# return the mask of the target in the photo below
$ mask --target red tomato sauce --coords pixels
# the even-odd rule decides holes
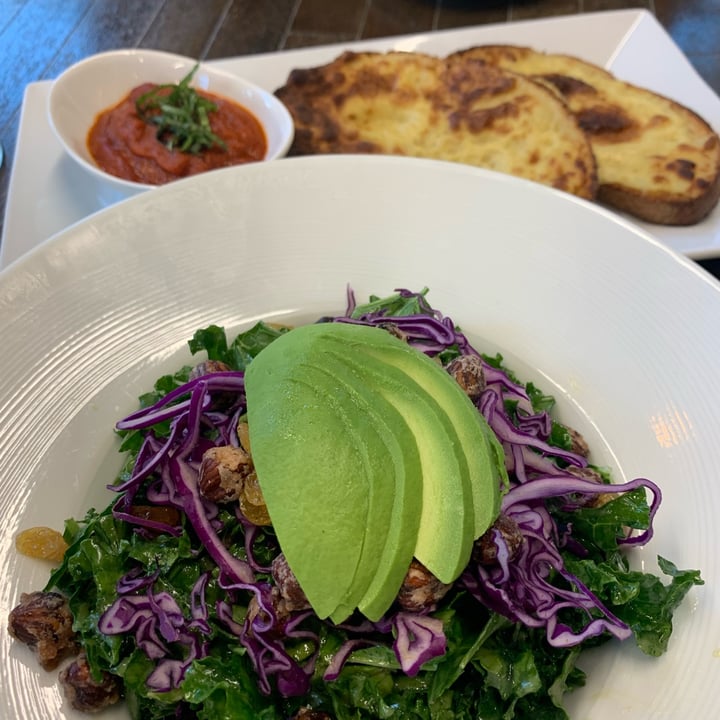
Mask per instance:
[[[263,127],[254,115],[239,104],[225,98],[199,90],[195,91],[216,104],[217,110],[210,113],[209,118],[212,131],[225,142],[226,148],[215,146],[195,154],[183,152],[177,149],[169,150],[156,136],[157,128],[141,119],[137,114],[135,104],[137,98],[156,87],[149,83],[135,88],[121,102],[99,114],[88,135],[87,143],[90,154],[101,169],[123,179],[149,184],[159,185],[184,177],[223,167],[262,160],[267,151],[267,140]]]

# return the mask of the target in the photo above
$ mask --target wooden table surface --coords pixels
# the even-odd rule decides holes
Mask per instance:
[[[0,207],[5,207],[24,88],[29,82],[56,77],[62,70],[89,54],[121,47],[154,48],[205,59],[220,58],[337,42],[478,25],[625,8],[646,8],[654,14],[708,84],[720,95],[720,0],[639,0],[632,2],[613,0],[150,0],[0,0],[0,139],[6,155],[0,173]],[[720,277],[720,260],[702,263]]]

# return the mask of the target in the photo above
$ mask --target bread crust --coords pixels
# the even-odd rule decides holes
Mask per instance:
[[[346,52],[324,66],[292,70],[286,82],[275,94],[289,108],[295,123],[295,136],[290,155],[325,153],[373,153],[417,156],[467,163],[531,179],[588,199],[595,199],[597,191],[597,167],[590,143],[576,120],[555,93],[525,77],[469,58],[439,58],[419,53],[393,52]]]
[[[699,222],[711,212],[720,198],[720,139],[706,121],[688,108],[666,97],[620,80],[604,69],[574,57],[540,52],[531,48],[508,45],[478,46],[454,53],[451,57],[476,59],[492,65],[523,74],[545,84],[563,99],[589,137],[597,160],[599,181],[598,200],[643,220],[664,225],[690,225]]]

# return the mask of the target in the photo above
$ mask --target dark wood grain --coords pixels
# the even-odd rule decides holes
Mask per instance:
[[[421,33],[433,30],[435,17],[436,3],[423,0],[406,0],[402,2],[395,2],[395,0],[373,0],[369,6],[365,25],[362,31],[362,38],[373,38],[411,33]]]
[[[542,3],[533,2],[529,1],[513,3],[511,10],[511,20],[525,20],[579,13],[579,4],[577,0],[547,0]]]
[[[201,58],[215,58],[275,51],[282,49],[492,23],[625,8],[645,8],[652,11],[708,84],[720,94],[720,2],[716,0],[632,0],[405,0],[65,0],[0,0],[0,139],[5,151],[5,160],[0,172],[0,209],[5,207],[24,90],[29,82],[52,78],[82,57],[108,49],[127,47],[154,48]],[[718,260],[704,263],[717,274],[720,269]]]
[[[56,3],[51,0],[28,0],[23,4],[18,6],[13,17],[0,34],[0,46],[3,60],[0,64],[0,122],[4,125],[8,118],[15,114],[20,105],[25,84],[46,76],[50,65],[81,22],[86,13],[92,8],[92,0],[82,0],[71,3]]]
[[[438,18],[438,29],[448,29],[473,25],[489,24],[506,22],[509,17],[509,7],[507,3],[494,0],[487,2],[477,2],[473,0],[441,0],[440,11]]]
[[[204,58],[217,33],[225,20],[232,4],[232,0],[204,0],[200,3],[196,0],[175,0],[171,2],[166,2],[161,12],[157,14],[144,36],[137,45],[141,47],[182,54],[192,57]]]
[[[275,0],[260,2],[256,0],[234,0],[207,53],[208,58],[217,58],[256,53],[281,49],[292,24],[297,4],[297,0]]]
[[[291,28],[293,33],[305,33],[320,34],[326,36],[339,34],[350,39],[356,39],[359,34],[359,30],[364,24],[368,9],[368,0],[346,0],[342,3],[335,0],[304,0],[300,3]]]

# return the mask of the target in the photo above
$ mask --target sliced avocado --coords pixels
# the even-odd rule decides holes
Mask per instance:
[[[419,452],[422,471],[422,509],[414,556],[443,582],[450,582],[457,578],[469,561],[473,542],[474,516],[469,471],[456,430],[435,398],[404,372],[367,352],[355,353],[346,351],[346,356],[362,366],[365,377],[372,383],[376,391],[397,409],[404,418],[415,437]]]
[[[253,458],[262,492],[280,544],[288,562],[318,616],[324,618],[334,611],[352,583],[361,554],[368,507],[368,470],[364,454],[337,389],[318,388],[264,363],[259,363],[255,371],[246,375],[248,394],[248,421]],[[322,484],[312,481],[316,478],[323,478]]]
[[[364,371],[358,368],[343,354],[334,353],[323,344],[320,359],[325,370],[354,395],[358,406],[364,412],[359,419],[369,432],[379,434],[378,441],[386,444],[390,453],[389,463],[379,456],[374,459],[383,463],[383,470],[377,473],[375,479],[379,486],[372,484],[365,540],[353,583],[344,602],[330,616],[336,624],[346,619],[357,606],[371,621],[378,621],[396,597],[412,560],[420,521],[422,500],[422,477],[420,457],[414,435],[401,414],[373,389],[369,388]],[[377,453],[377,443],[365,445],[369,452]],[[373,587],[372,604],[365,597]]]
[[[256,357],[245,374],[251,447],[259,481],[282,549],[317,614],[340,622],[357,606],[371,619],[378,619],[392,604],[413,554],[444,582],[455,580],[468,560],[473,540],[495,519],[499,506],[499,481],[505,472],[502,450],[482,417],[457,384],[439,365],[382,329],[354,324],[334,323],[298,327],[277,339]]]
[[[394,442],[394,436],[390,435],[391,441],[386,442],[386,431],[379,417],[351,387],[338,379],[335,367],[326,357],[321,365],[313,364],[312,353],[306,363],[296,369],[296,377],[312,386],[332,391],[331,403],[339,403],[344,409],[344,426],[342,431],[353,444],[363,462],[364,479],[367,484],[366,507],[356,507],[356,512],[364,515],[362,536],[354,539],[355,548],[358,552],[352,580],[346,587],[337,585],[337,595],[331,596],[336,605],[329,615],[334,622],[342,622],[353,612],[362,596],[365,586],[376,572],[378,559],[385,545],[395,495],[394,480],[396,474],[403,472],[401,454]],[[307,572],[303,565],[293,565],[290,558],[300,555],[309,563],[315,555],[314,546],[309,545],[307,539],[279,537],[290,566],[297,568],[296,574],[301,585],[308,585]],[[327,499],[324,494],[316,497],[316,504],[323,504]],[[333,542],[332,538],[319,537],[320,542]],[[300,425],[305,421],[304,413],[297,418]],[[314,576],[314,562],[309,573]],[[342,472],[353,472],[349,467]],[[309,585],[311,591],[313,586],[311,578]],[[326,595],[328,604],[332,600]],[[334,462],[334,448],[331,453]]]
[[[498,516],[501,502],[500,487],[507,487],[508,479],[504,461],[504,453],[498,439],[476,407],[447,372],[437,373],[437,362],[406,344],[401,343],[384,346],[381,357],[383,361],[393,365],[409,375],[421,385],[429,390],[442,406],[456,430],[468,463],[471,479],[475,519],[474,534],[476,539],[486,531]],[[368,347],[367,352],[374,355],[377,351],[374,347]],[[492,484],[487,480],[491,473],[496,480]],[[432,538],[426,538],[427,542],[432,542]]]
[[[246,374],[250,442],[261,488],[284,554],[318,615],[341,623],[355,610],[372,579],[384,576],[387,602],[375,619],[379,618],[395,598],[412,559],[419,524],[422,480],[414,438],[400,415],[345,365],[336,366],[331,355],[324,353],[324,343],[318,342],[320,357],[315,348],[317,332],[299,336],[290,351],[277,343],[275,358],[268,352],[273,346],[263,351],[264,363],[253,363]],[[349,484],[351,488],[363,487],[361,497],[342,489]],[[320,438],[315,430],[321,425],[326,436]],[[323,416],[317,412],[324,405],[328,413]],[[405,491],[406,477],[414,486]]]

